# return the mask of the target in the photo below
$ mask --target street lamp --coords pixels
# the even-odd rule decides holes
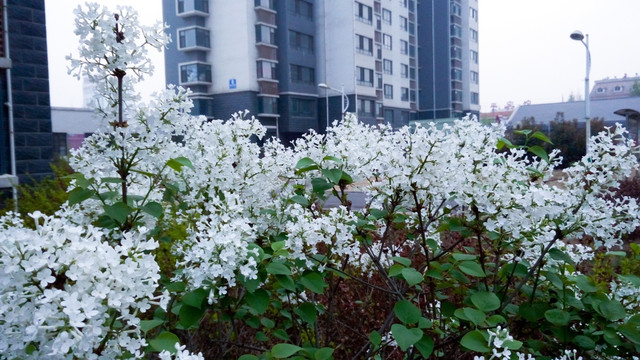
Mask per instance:
[[[586,146],[586,150],[588,153],[589,145],[589,140],[591,135],[590,118],[590,114],[589,77],[591,65],[591,57],[589,47],[589,39],[588,34],[584,35],[580,31],[576,30],[570,34],[570,38],[574,40],[582,42],[586,49],[586,65],[585,88],[585,104]]]
[[[342,85],[340,89],[334,88],[330,86],[325,83],[321,83],[317,85],[317,86],[326,90],[332,90],[341,94],[341,101],[342,119],[343,121],[347,110],[349,106],[349,100],[344,90],[344,85]],[[326,98],[327,103],[326,120],[326,126],[328,129],[329,125],[328,100],[328,95]]]

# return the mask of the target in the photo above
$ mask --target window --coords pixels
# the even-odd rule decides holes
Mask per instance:
[[[622,91],[624,87],[618,85],[614,87],[614,92],[620,92]]]
[[[356,49],[358,53],[369,55],[373,55],[373,39],[360,35],[356,35]]]
[[[402,78],[408,78],[409,74],[409,68],[407,64],[400,64],[401,68],[401,72],[400,74]]]
[[[460,38],[462,37],[462,28],[459,26],[455,24],[452,24],[450,27],[450,35],[453,36]]]
[[[475,105],[478,105],[479,103],[479,94],[476,92],[471,92],[471,103]]]
[[[461,16],[462,9],[460,5],[461,4],[456,3],[452,1],[451,4],[451,14],[454,15]]]
[[[180,15],[187,13],[200,12],[208,14],[209,12],[209,0],[177,0],[177,14]]]
[[[400,26],[403,31],[408,32],[408,19],[406,17],[400,16]]]
[[[382,58],[382,46],[378,44],[376,44],[376,48],[377,54],[376,58],[379,60],[383,59]]]
[[[451,48],[451,58],[454,59],[461,59],[462,57],[462,50],[460,47],[454,46],[452,47]]]
[[[471,50],[471,58],[473,62],[473,63],[478,64],[478,52],[473,50]]]
[[[392,39],[391,35],[385,34],[383,34],[383,40],[382,42],[385,49],[391,50],[392,48]]]
[[[400,0],[401,5],[405,8],[407,8],[408,4],[408,0]]]
[[[196,84],[200,83],[205,84],[211,83],[212,79],[211,70],[211,66],[207,64],[203,63],[191,63],[187,64],[180,64],[180,84]]]
[[[389,84],[384,84],[384,98],[389,99],[393,99],[393,86]]]
[[[409,71],[410,77],[409,75],[410,79],[414,79],[415,81],[416,75],[416,70],[413,66],[411,69],[410,67],[410,73]]]
[[[476,21],[477,23],[478,19],[478,11],[474,8],[470,7],[470,17]]]
[[[360,85],[371,87],[373,87],[373,71],[374,70],[361,67],[357,66],[359,67],[356,67],[356,76],[357,84]]]
[[[295,116],[310,117],[315,117],[315,113],[316,103],[315,101],[311,99],[291,98],[291,115]]]
[[[274,0],[255,0],[255,6],[258,7],[262,7],[271,9],[275,9],[274,2]]]
[[[277,64],[273,62],[265,61],[257,61],[257,75],[258,79],[273,79],[273,80],[277,79]]]
[[[409,22],[409,33],[410,35],[414,35],[415,33],[415,24],[413,22]]]
[[[383,88],[383,84],[382,80],[383,78],[381,73],[377,73],[376,75],[377,79],[377,89],[381,89]]]
[[[314,53],[314,41],[313,36],[299,32],[291,30],[289,30],[289,43],[291,48],[294,49],[299,50],[303,52],[310,53]]]
[[[290,67],[291,83],[299,83],[308,84],[312,85],[315,84],[315,70],[314,68],[297,65],[291,64]]]
[[[382,8],[382,19],[385,24],[390,25],[392,24],[392,19],[391,21],[392,14],[390,10]]]
[[[454,67],[451,71],[451,79],[453,80],[457,80],[462,81],[462,70],[455,68]]]
[[[384,118],[385,122],[390,123],[392,123],[394,117],[393,110],[389,109],[385,109],[384,112]]]
[[[356,19],[367,24],[371,24],[372,22],[372,9],[371,7],[361,3],[357,2],[356,1],[355,13]]]
[[[400,53],[404,55],[407,55],[408,53],[408,42],[404,40],[400,40]]]
[[[409,45],[409,56],[414,57],[415,57],[416,52],[415,50],[415,46],[413,45]]]
[[[313,6],[310,2],[303,0],[289,0],[289,11],[295,15],[311,19],[313,18]]]
[[[470,76],[471,74],[471,82],[475,84],[479,84],[479,76],[478,72],[475,71],[471,71]]]
[[[383,104],[378,102],[377,101],[375,105],[376,107],[375,112],[377,117],[382,117],[383,115]]]
[[[256,25],[256,42],[259,43],[264,43],[274,45],[276,44],[275,33],[275,28],[263,25]]]
[[[604,93],[606,90],[606,88],[598,87],[596,90],[597,93]]]
[[[405,87],[401,87],[401,101],[409,101],[409,89]]]
[[[392,61],[388,59],[384,59],[383,62],[383,70],[385,74],[393,74],[393,68]]]
[[[452,93],[452,101],[457,102],[461,102],[462,100],[462,92],[458,90],[453,90]]]
[[[470,29],[470,36],[473,42],[478,43],[478,31],[474,30],[475,29]]]
[[[416,91],[414,90],[410,90],[410,100],[411,102],[415,102],[416,100]]]
[[[259,102],[258,103],[258,113],[278,114],[278,98],[274,97],[266,97],[262,96],[258,98]]]
[[[193,27],[194,28],[182,29],[178,29],[178,48],[181,50],[189,48],[210,48],[210,35],[209,31],[203,28]]]
[[[374,111],[375,101],[372,100],[360,99],[358,101],[358,115],[365,116],[375,116]]]

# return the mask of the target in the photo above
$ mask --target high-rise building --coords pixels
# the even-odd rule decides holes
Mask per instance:
[[[233,111],[248,109],[274,134],[286,142],[298,137],[309,129],[323,132],[328,123],[341,117],[343,105],[367,124],[389,123],[396,127],[408,124],[411,119],[450,118],[468,112],[479,112],[478,89],[477,0],[233,0],[163,0],[163,20],[169,24],[174,41],[165,52],[167,83],[190,87],[193,92],[194,112],[216,118],[228,118]]]
[[[2,106],[0,110],[0,192],[4,193],[18,178],[22,183],[32,178],[36,180],[51,174],[50,163],[53,151],[49,89],[45,11],[44,0],[23,1],[17,0],[0,0],[0,102]]]

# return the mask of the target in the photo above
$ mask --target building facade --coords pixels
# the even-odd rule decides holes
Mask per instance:
[[[166,83],[189,87],[193,91],[194,113],[225,119],[235,111],[247,109],[265,125],[270,133],[288,143],[310,129],[322,132],[330,122],[341,117],[343,104],[349,112],[357,112],[361,121],[371,124],[388,123],[398,128],[417,118],[448,118],[470,112],[479,113],[477,23],[477,0],[347,0],[336,1],[320,0],[163,0],[163,16],[175,40],[165,52]]]
[[[17,177],[22,182],[31,177],[38,179],[52,172],[49,166],[52,156],[53,148],[50,107],[47,50],[44,0],[23,1],[17,0],[0,0],[0,8],[4,12],[0,16],[2,33],[0,37],[0,115],[0,176],[4,176],[0,182],[0,187],[5,188]]]

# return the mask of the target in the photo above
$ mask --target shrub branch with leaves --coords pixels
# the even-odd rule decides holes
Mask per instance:
[[[393,129],[388,126],[367,127],[350,114],[323,134],[308,133],[287,148],[272,138],[260,148],[253,139],[265,137],[265,127],[244,112],[225,122],[190,116],[189,91],[172,87],[158,93],[150,104],[141,104],[129,93],[134,79],[149,70],[142,49],[164,46],[163,29],[140,28],[131,9],[121,7],[116,14],[91,4],[78,12],[77,32],[83,39],[80,58],[71,66],[107,84],[96,104],[112,128],[92,135],[69,159],[73,170],[68,201],[53,217],[35,213],[36,230],[25,229],[16,214],[0,219],[0,352],[7,358],[139,358],[155,352],[162,359],[238,358],[243,359],[396,359],[439,358],[518,359],[631,358],[640,351],[640,283],[637,248],[629,256],[620,249],[623,235],[640,225],[638,202],[631,197],[609,195],[637,166],[638,147],[624,137],[624,128],[607,129],[592,138],[587,156],[567,169],[560,186],[546,183],[560,162],[560,152],[545,153],[540,146],[515,146],[503,138],[504,128],[464,119],[442,129],[427,127]],[[624,259],[606,280],[595,279],[591,264],[598,251]],[[363,191],[366,200],[363,210],[352,209],[351,192]],[[543,133],[527,132],[525,136],[548,142]],[[324,206],[331,195],[340,201],[337,207]]]

